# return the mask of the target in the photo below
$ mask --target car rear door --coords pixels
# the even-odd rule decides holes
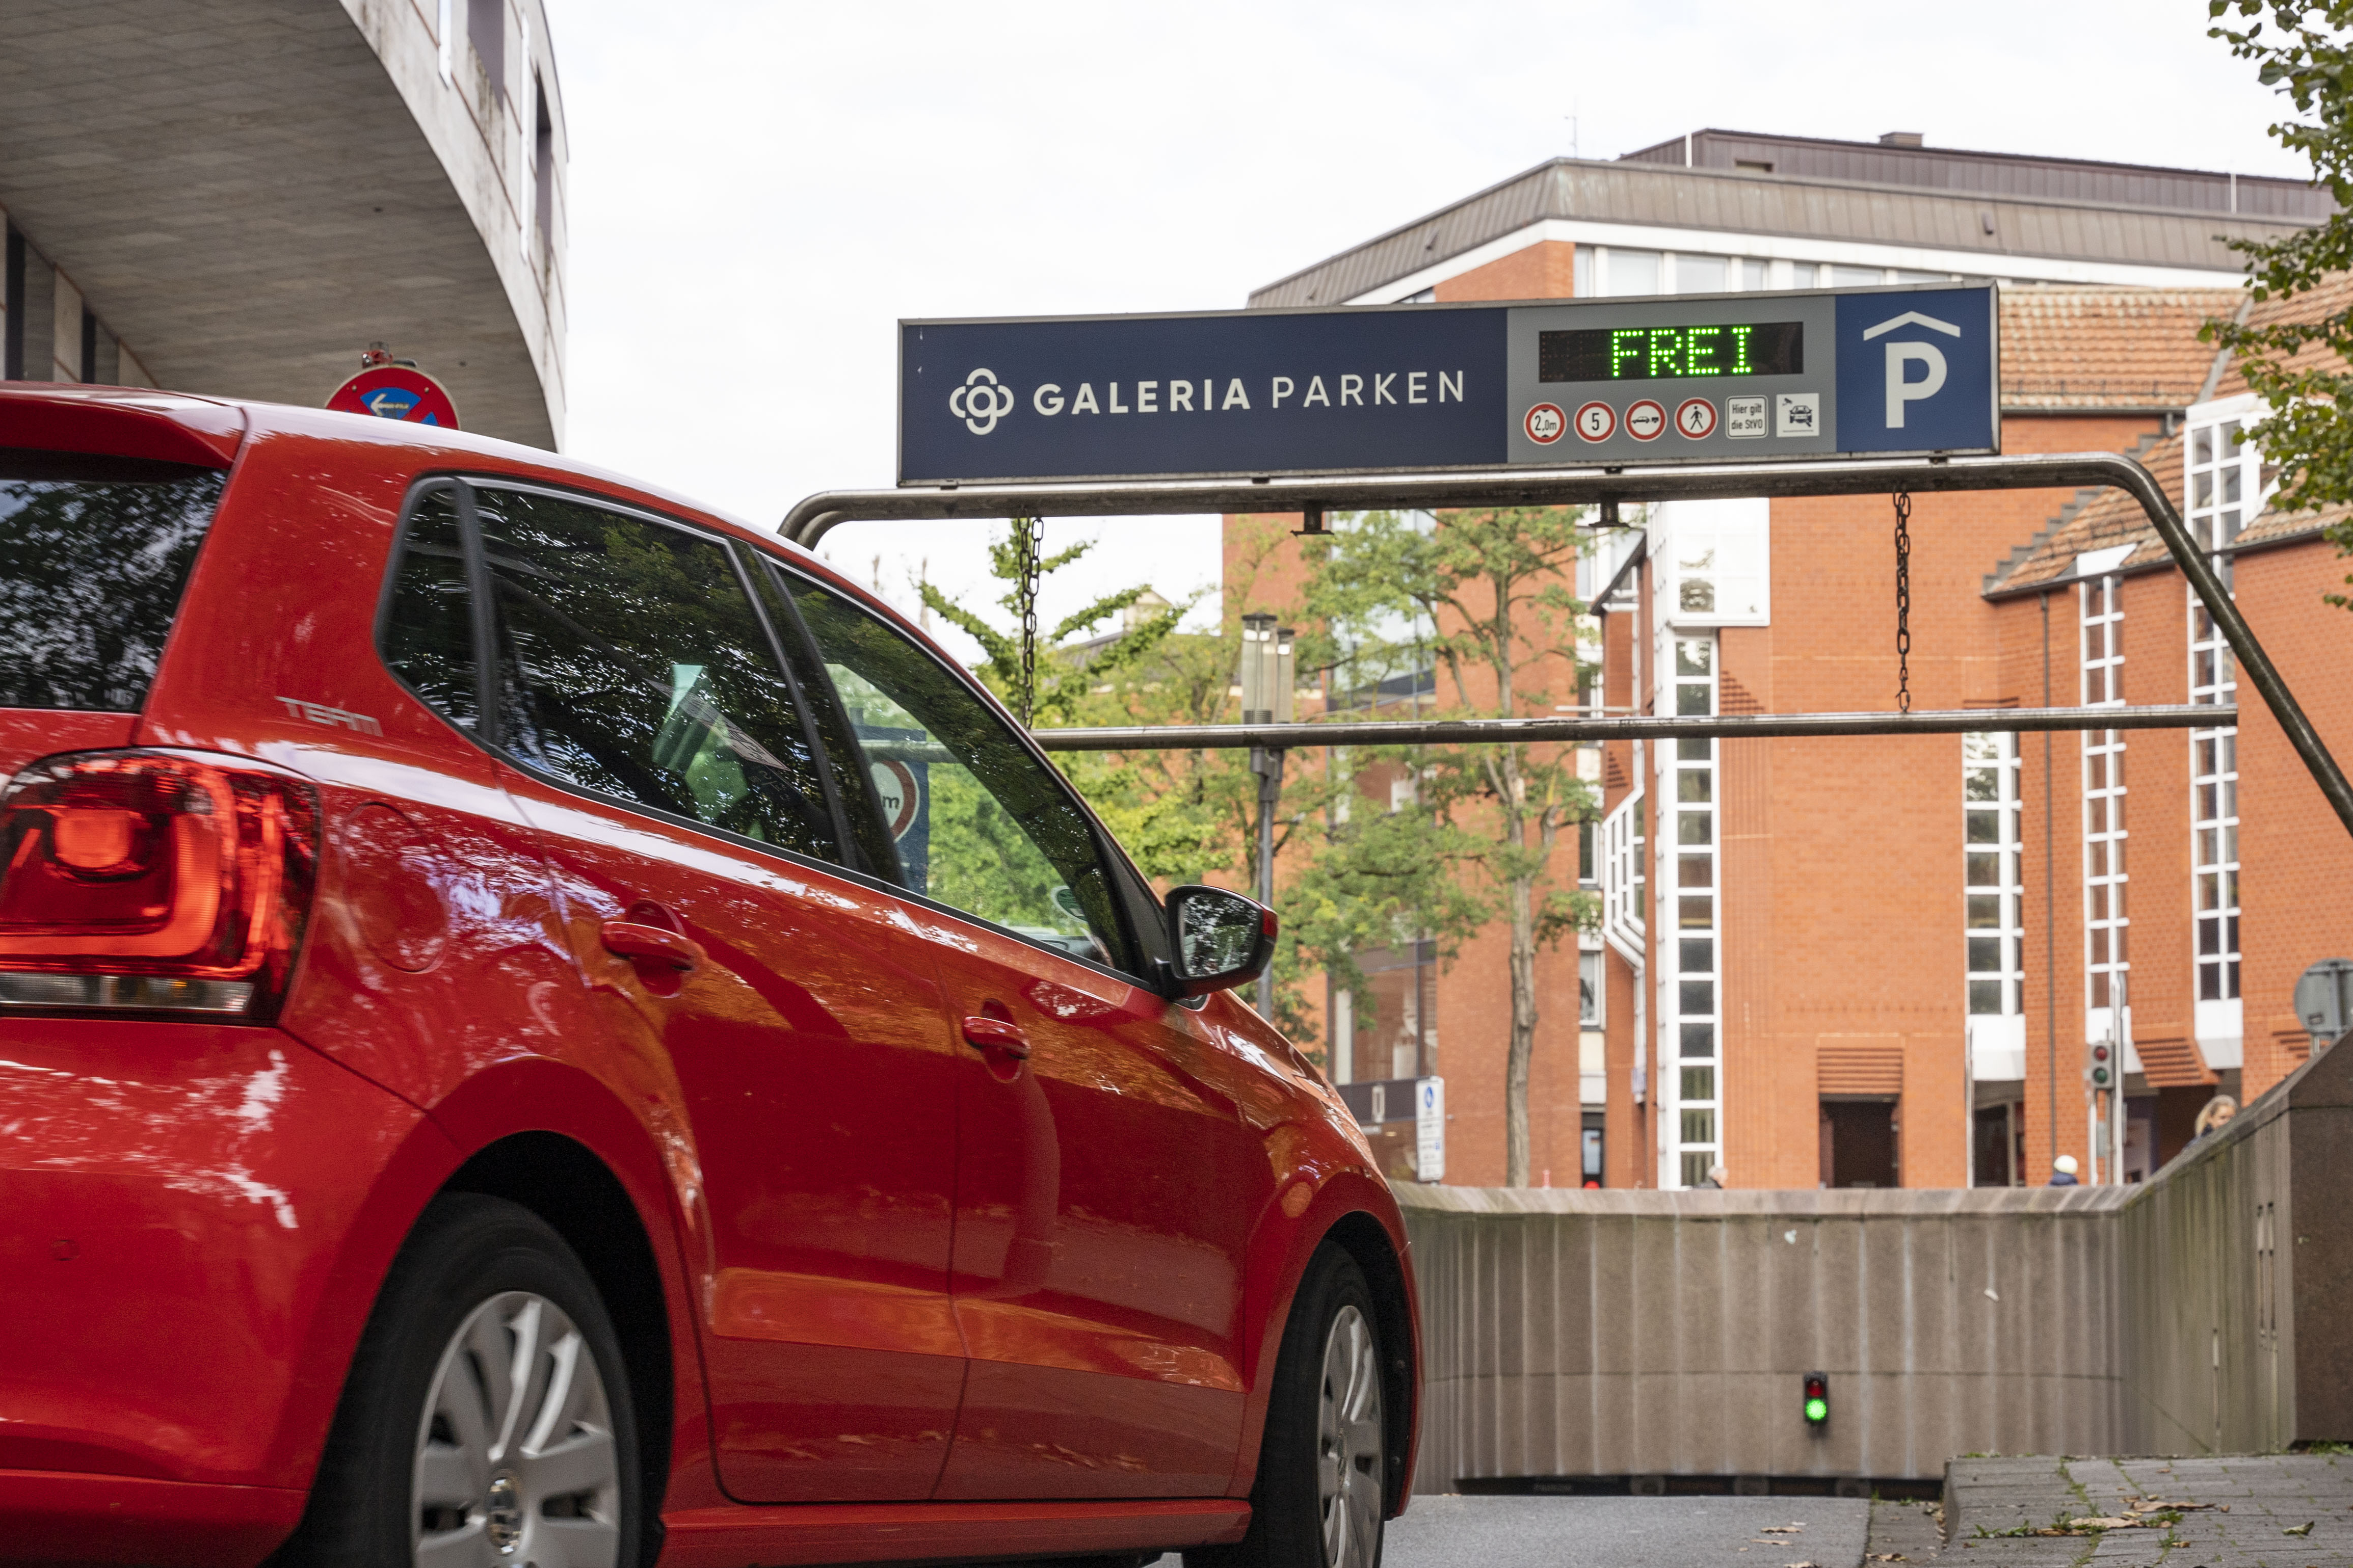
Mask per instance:
[[[485,578],[495,604],[499,743],[516,764],[508,784],[542,837],[571,938],[614,1030],[640,1042],[644,1092],[684,1105],[688,1121],[670,1153],[701,1201],[691,1215],[719,1472],[730,1495],[747,1501],[919,1500],[931,1492],[944,1456],[965,1363],[946,1290],[953,1164],[953,1066],[934,965],[901,900],[845,871],[839,811],[796,689],[733,544],[663,520],[524,487],[470,490]]]
[[[1239,1115],[1237,1063],[1149,985],[1114,862],[1066,784],[959,676],[880,618],[818,585],[795,580],[794,593],[878,787],[895,804],[904,875],[942,971],[950,1016],[969,1049],[959,1070],[954,1295],[971,1363],[952,1453],[935,1496],[947,1500],[1222,1494],[1231,1476],[1243,1411],[1239,1321],[1246,1232],[1266,1187],[1266,1163]]]

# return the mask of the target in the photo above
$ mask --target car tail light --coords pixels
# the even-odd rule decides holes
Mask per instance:
[[[18,773],[0,797],[5,858],[0,876],[0,1008],[162,1011],[261,1021],[274,1016],[287,989],[314,887],[319,841],[316,802],[305,784],[253,764],[158,752],[108,752],[49,757]]]

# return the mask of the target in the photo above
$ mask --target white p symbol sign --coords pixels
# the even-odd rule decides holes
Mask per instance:
[[[1942,351],[1930,342],[1892,342],[1885,344],[1885,424],[1890,430],[1905,427],[1905,404],[1932,397],[1947,381],[1947,364]],[[1919,325],[1957,339],[1962,334],[1958,327],[1915,311],[1909,311],[1864,331],[1866,342],[1905,326]],[[1919,379],[1909,379],[1909,366],[1917,363],[1925,368]]]
[[[1885,345],[1886,363],[1885,422],[1889,429],[1905,427],[1905,404],[1932,396],[1945,384],[1948,368],[1942,352],[1932,344],[1918,342],[1890,342]],[[1917,363],[1926,366],[1926,374],[1918,380],[1907,380],[1907,365]]]

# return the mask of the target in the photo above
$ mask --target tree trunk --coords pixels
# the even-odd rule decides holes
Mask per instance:
[[[1529,1184],[1531,1156],[1529,1088],[1534,1040],[1538,1021],[1534,975],[1535,951],[1533,914],[1533,884],[1528,879],[1514,878],[1510,884],[1511,943],[1509,963],[1511,995],[1511,1029],[1506,1074],[1506,1185],[1521,1188]]]

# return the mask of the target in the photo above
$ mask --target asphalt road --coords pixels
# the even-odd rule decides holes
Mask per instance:
[[[1719,1496],[1653,1498],[1487,1497],[1417,1496],[1404,1518],[1389,1523],[1382,1568],[1862,1568],[1871,1505],[1863,1500]],[[1176,1557],[1163,1557],[1155,1568],[1176,1568]]]

